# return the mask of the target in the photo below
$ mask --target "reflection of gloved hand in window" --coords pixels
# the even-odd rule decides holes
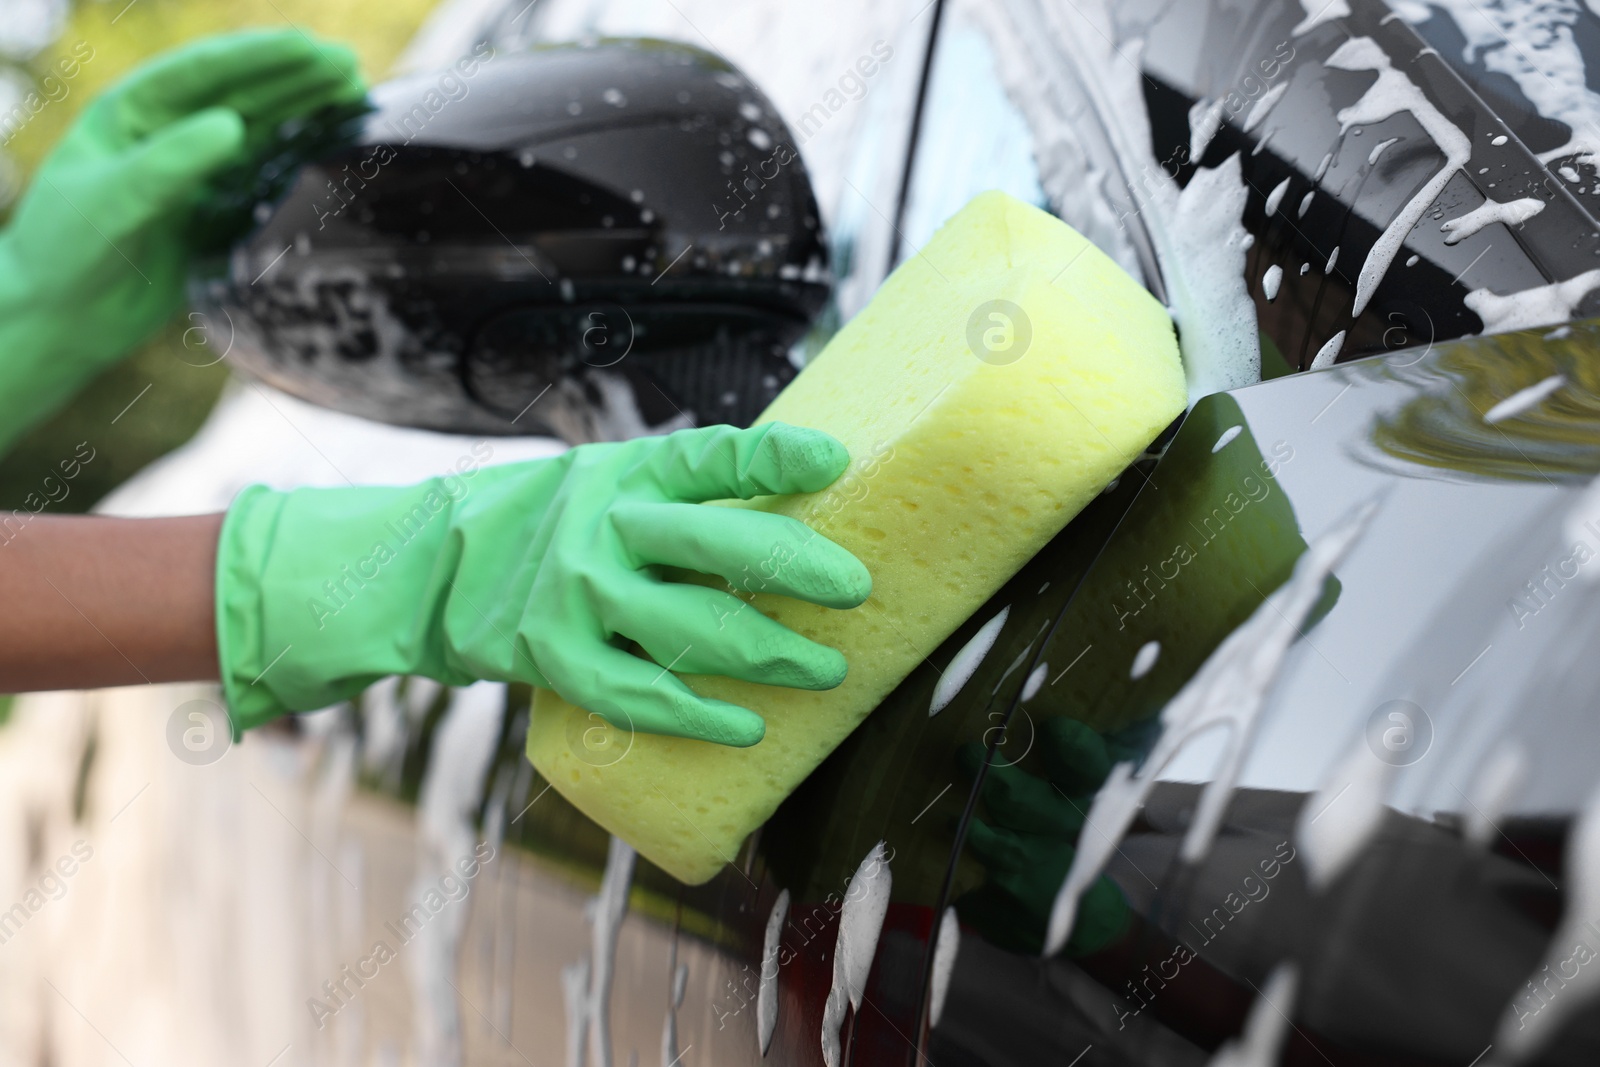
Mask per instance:
[[[1095,794],[1116,761],[1133,756],[1118,739],[1108,740],[1080,722],[1060,717],[1042,722],[1037,729],[1037,751],[1046,772],[1046,779],[998,762],[989,768],[981,791],[987,818],[974,818],[968,830],[969,852],[986,867],[986,883],[955,901],[961,919],[999,947],[1035,955],[1042,951],[1047,923],[1055,896],[1074,858],[1076,844]],[[1129,929],[1132,913],[1120,888],[1104,875],[1086,892],[1065,951],[1070,956],[1088,956],[1114,941]],[[968,774],[976,774],[986,758],[984,745],[975,742],[961,748],[957,760]]]
[[[664,568],[678,568],[737,581],[749,570],[768,576],[773,591],[834,608],[858,606],[870,593],[870,576],[855,557],[794,519],[744,508],[705,506],[698,501],[822,490],[849,464],[844,447],[824,433],[771,422],[745,431],[719,425],[621,443],[584,445],[554,459],[478,469],[408,487],[315,489],[278,494],[257,486],[243,492],[227,516],[217,551],[217,627],[222,675],[235,727],[251,727],[287,711],[326,707],[391,674],[422,675],[455,685],[482,679],[529,682],[552,690],[620,727],[748,747],[763,737],[764,721],[747,708],[697,695],[666,668],[819,691],[840,685],[846,674],[844,656],[787,629],[723,588],[665,580]],[[636,642],[654,662],[627,652],[627,641]]]
[[[365,93],[350,50],[288,30],[248,32],[202,40],[161,56],[136,70],[90,103],[40,167],[0,236],[0,449],[64,403],[95,374],[146,338],[179,308],[191,251],[188,226],[193,206],[209,178],[242,161],[284,121],[331,104],[359,100]]]

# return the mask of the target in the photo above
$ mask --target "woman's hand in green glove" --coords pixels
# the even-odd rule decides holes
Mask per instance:
[[[287,29],[249,32],[205,39],[168,53],[137,69],[92,102],[39,168],[0,239],[0,414],[41,417],[64,402],[89,377],[152,333],[180,307],[190,252],[186,231],[190,210],[207,179],[243,159],[283,121],[333,103],[359,100],[365,93],[351,50]],[[0,445],[16,420],[7,418]]]
[[[1000,947],[1035,955],[1043,949],[1049,916],[1058,890],[1074,859],[1076,845],[1094,797],[1116,761],[1133,755],[1113,739],[1110,743],[1088,726],[1067,718],[1046,719],[1036,729],[1044,777],[999,762],[987,767],[982,793],[987,818],[973,818],[968,829],[968,850],[986,869],[987,881],[954,902],[960,916]],[[1132,916],[1126,899],[1113,880],[1102,875],[1086,893],[1065,952],[1073,958],[1093,954],[1120,937],[1128,930]],[[975,741],[957,751],[958,764],[965,773],[976,777],[989,757],[983,745]]]
[[[793,519],[748,509],[704,505],[703,501],[822,490],[841,475],[849,462],[844,447],[826,434],[776,423],[743,430],[721,425],[622,443],[582,446],[556,459],[487,468],[399,489],[305,490],[288,494],[251,489],[234,504],[221,536],[218,565],[218,630],[222,672],[236,726],[249,727],[284,712],[327,707],[388,674],[421,674],[455,685],[478,679],[527,681],[550,688],[621,727],[748,747],[763,737],[764,721],[749,709],[698,696],[670,672],[714,674],[794,688],[825,689],[841,684],[847,667],[841,654],[789,631],[721,586],[671,581],[664,571],[673,567],[722,578],[738,589],[757,573],[768,590],[837,609],[857,606],[870,594],[870,576],[851,554]],[[626,650],[630,641],[644,650],[648,660]]]

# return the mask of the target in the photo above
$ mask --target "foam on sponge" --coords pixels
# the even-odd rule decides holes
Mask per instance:
[[[852,468],[823,493],[732,503],[795,516],[858,555],[873,575],[873,597],[858,609],[840,611],[757,593],[751,605],[800,633],[845,652],[849,677],[834,691],[805,692],[705,676],[684,677],[697,692],[753,708],[768,722],[765,740],[749,750],[616,730],[546,690],[537,692],[528,735],[528,757],[553,786],[590,817],[669,873],[692,885],[709,880],[790,793],[905,677],[1136,457],[1186,405],[1185,381],[1170,318],[1142,287],[1066,224],[1001,192],[978,195],[887,280],[877,294],[761,417],[825,430],[849,447]]]

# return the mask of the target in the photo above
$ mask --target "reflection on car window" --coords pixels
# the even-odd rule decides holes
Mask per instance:
[[[937,228],[977,193],[996,188],[1037,206],[1048,208],[1033,150],[1033,138],[1021,114],[1008,98],[996,74],[996,59],[990,39],[972,22],[963,5],[953,5],[936,43],[913,176],[902,227],[901,257],[926,244]]]

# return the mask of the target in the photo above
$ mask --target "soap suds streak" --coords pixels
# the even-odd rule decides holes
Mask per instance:
[[[847,885],[834,952],[832,983],[824,1009],[821,1039],[824,1060],[828,1067],[841,1067],[840,1029],[845,1019],[846,1006],[859,1012],[889,902],[892,881],[885,841],[879,841],[862,861]]]
[[[960,930],[958,918],[954,907],[947,907],[942,915],[933,952],[930,998],[930,1028],[937,1028],[939,1023],[947,996],[950,981],[959,952]]]
[[[1584,272],[1570,279],[1501,296],[1486,288],[1475,289],[1463,299],[1464,304],[1484,322],[1484,335],[1553,325],[1570,319],[1586,296],[1600,285],[1600,268]]]
[[[1159,658],[1161,647],[1159,642],[1152,640],[1141,646],[1135,656],[1130,671],[1130,679],[1138,680],[1147,674],[1155,665]]]
[[[1445,221],[1440,228],[1446,235],[1444,244],[1453,245],[1477,233],[1489,225],[1500,223],[1510,226],[1519,225],[1538,214],[1544,207],[1544,203],[1536,198],[1523,198],[1511,201],[1503,202],[1487,200],[1478,207],[1456,218]]]
[[[1207,1067],[1273,1067],[1280,1062],[1283,1046],[1291,1026],[1295,996],[1298,985],[1298,971],[1294,964],[1286,962],[1277,965],[1269,975],[1250,1010],[1242,1034],[1225,1042]]]
[[[1219,99],[1214,102],[1200,100],[1190,109],[1189,118],[1191,133],[1189,159],[1195,161],[1200,160],[1222,125],[1225,99]]]
[[[1256,101],[1247,116],[1242,128],[1244,133],[1248,133],[1255,129],[1267,116],[1288,89],[1290,82],[1283,81],[1271,88]]]
[[[1286,193],[1291,179],[1287,177],[1279,182],[1269,193],[1266,199],[1265,208],[1266,215],[1271,216],[1277,212]]]
[[[1462,57],[1468,64],[1480,60],[1487,71],[1509,77],[1542,117],[1567,125],[1572,133],[1567,143],[1538,155],[1546,163],[1571,156],[1589,164],[1600,160],[1600,96],[1590,86],[1574,27],[1580,19],[1591,18],[1578,0],[1430,0],[1425,4],[1403,4],[1397,9],[1408,22],[1421,23],[1440,11],[1452,18],[1465,41]]]
[[[1241,220],[1248,195],[1237,154],[1215,168],[1200,169],[1182,190],[1152,157],[1149,122],[1143,94],[1138,41],[1114,45],[1119,33],[1106,0],[1063,5],[1036,0],[980,6],[998,49],[1016,58],[1007,88],[1042,145],[1066,140],[1079,145],[1086,135],[1102,139],[1116,159],[1124,187],[1104,194],[1114,202],[1128,196],[1121,213],[1137,221],[1130,229],[1146,236],[1160,270],[1161,294],[1177,323],[1191,407],[1201,396],[1254,383],[1260,379],[1260,348],[1255,311],[1244,276],[1246,236]],[[1041,93],[1040,85],[1062,87]]]
[[[607,861],[599,891],[589,902],[585,912],[591,927],[591,946],[588,955],[562,969],[562,979],[567,1021],[567,1050],[569,1067],[583,1067],[585,1049],[589,1067],[613,1067],[609,1011],[618,936],[626,913],[636,854],[630,846],[614,836],[609,840]]]
[[[763,952],[757,999],[757,1016],[759,1048],[763,1057],[767,1054],[778,1019],[778,985],[782,931],[787,920],[790,904],[790,892],[785,888],[779,894],[769,915],[764,935]]]
[[[1316,792],[1302,808],[1296,823],[1296,846],[1305,863],[1310,887],[1320,892],[1340,876],[1380,827],[1386,808],[1383,802],[1395,769],[1372,752],[1364,732],[1357,736]]]
[[[1338,355],[1341,350],[1347,334],[1346,330],[1340,330],[1321,347],[1314,357],[1308,369],[1317,370],[1333,365]]]
[[[1600,994],[1600,968],[1593,956],[1600,945],[1600,804],[1600,790],[1587,799],[1568,836],[1563,863],[1563,917],[1548,945],[1545,957],[1529,977],[1527,985],[1517,987],[1498,1024],[1490,1066],[1525,1062],[1538,1054],[1572,1017],[1591,1007]],[[1546,973],[1561,975],[1565,983],[1557,996],[1537,999],[1534,993]],[[1574,966],[1575,946],[1587,946],[1588,966]]]
[[[1498,838],[1502,816],[1509,810],[1511,801],[1526,780],[1530,762],[1527,751],[1520,742],[1513,741],[1494,748],[1478,771],[1471,786],[1469,804],[1463,813],[1465,825],[1464,836],[1469,843],[1480,849],[1486,849]]]
[[[1483,416],[1484,423],[1492,425],[1519,415],[1535,407],[1566,384],[1566,379],[1563,375],[1557,374],[1548,377],[1533,385],[1523,389],[1492,406]]]
[[[1437,173],[1421,187],[1387,225],[1368,254],[1358,276],[1352,317],[1360,317],[1406,238],[1457,171],[1464,167],[1471,157],[1470,139],[1441,113],[1406,75],[1395,69],[1386,53],[1370,37],[1348,39],[1324,62],[1327,67],[1350,71],[1375,71],[1377,79],[1354,104],[1337,112],[1342,134],[1354,126],[1374,124],[1403,111],[1410,112],[1446,158]]]
[[[1375,165],[1380,157],[1386,149],[1399,141],[1400,137],[1391,137],[1380,142],[1373,148],[1369,154],[1367,162],[1369,166]]]
[[[1214,455],[1219,452],[1242,433],[1243,425],[1235,425],[1225,430],[1219,437],[1212,447],[1211,451]]]
[[[474,823],[498,736],[506,700],[506,687],[501,683],[483,682],[452,691],[449,706],[438,728],[418,801],[418,865],[412,890],[418,900],[443,876],[453,873],[456,860],[474,853]],[[458,997],[448,977],[456,973],[469,909],[448,908],[418,932],[416,950],[408,955],[407,965],[417,1008],[415,1023],[420,1054],[428,1063],[461,1063],[464,1050]]]
[[[1289,579],[1273,593],[1219,646],[1161,713],[1162,735],[1136,772],[1130,762],[1118,763],[1096,796],[1086,822],[1092,833],[1081,833],[1078,848],[1052,908],[1046,941],[1046,955],[1057,953],[1070,936],[1081,895],[1093,884],[1130,827],[1161,772],[1191,739],[1213,730],[1226,730],[1226,747],[1214,778],[1205,786],[1181,846],[1180,859],[1192,863],[1204,857],[1218,829],[1254,739],[1258,718],[1291,646],[1321,594],[1327,577],[1358,541],[1379,508],[1375,499],[1357,506],[1311,544],[1299,558]]]
[[[1265,271],[1262,281],[1263,292],[1268,302],[1275,301],[1282,283],[1283,271],[1281,266],[1274,264]]]
[[[956,653],[936,684],[930,701],[929,718],[934,717],[947,707],[975,672],[996,641],[1009,615],[1009,604],[996,615],[985,623],[971,639]]]

